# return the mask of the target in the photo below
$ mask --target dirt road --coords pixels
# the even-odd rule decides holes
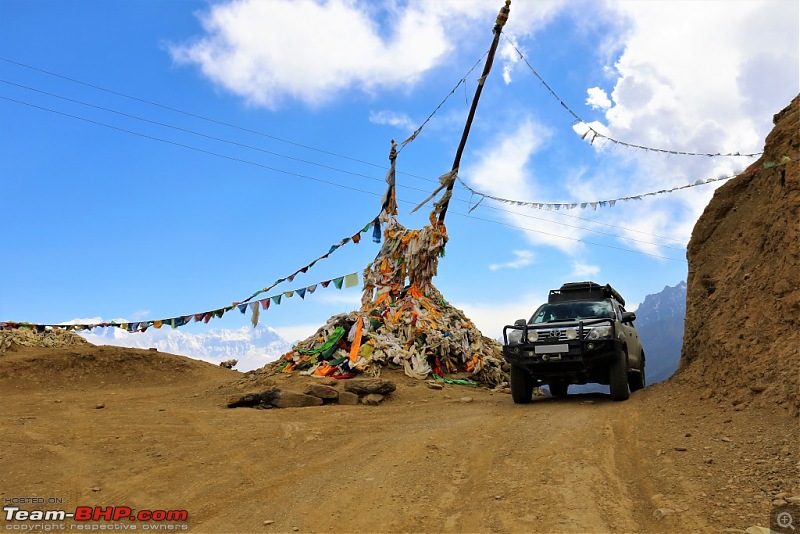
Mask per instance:
[[[399,374],[386,375],[399,384],[396,392],[380,406],[329,406],[265,410],[224,408],[228,396],[255,388],[241,383],[242,374],[181,357],[145,351],[89,346],[59,349],[18,348],[0,356],[0,498],[38,497],[64,499],[67,510],[76,506],[126,506],[136,509],[188,510],[190,532],[662,532],[718,530],[731,525],[743,529],[752,524],[766,524],[770,498],[735,491],[712,497],[721,480],[729,476],[736,451],[730,443],[760,434],[763,425],[785,424],[793,420],[781,414],[756,417],[690,406],[666,386],[649,387],[618,404],[601,394],[575,395],[565,399],[539,398],[529,405],[515,406],[507,394],[451,384],[439,391]],[[789,434],[757,447],[766,455],[776,448],[780,465],[790,467],[797,457],[782,450]],[[280,388],[300,390],[312,378],[296,376],[273,378]],[[721,441],[713,429],[738,416],[749,417],[747,424],[728,426],[729,441]],[[774,489],[796,488],[796,477],[789,476]],[[8,531],[12,522],[0,521]]]

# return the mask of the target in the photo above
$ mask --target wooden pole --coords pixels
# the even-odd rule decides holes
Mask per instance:
[[[476,90],[469,112],[460,143],[457,149],[452,169],[454,171],[459,168],[461,159],[475,114],[480,96],[485,82],[492,67],[494,57],[498,46],[500,34],[510,12],[510,6],[511,0],[505,0],[505,5],[500,9],[493,30],[493,38],[484,67],[483,72]],[[449,203],[449,197],[443,203],[439,216],[439,222],[443,224]],[[455,181],[454,179],[446,189],[445,196],[452,192]]]

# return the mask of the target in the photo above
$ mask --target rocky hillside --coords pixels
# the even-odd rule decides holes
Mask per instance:
[[[800,361],[800,164],[800,100],[800,95],[774,117],[775,128],[767,137],[763,156],[744,173],[718,189],[694,229],[688,248],[687,311],[681,365],[677,377],[682,383],[694,386],[704,396],[732,404],[739,410],[752,406],[780,406],[796,416],[800,413],[798,365]]]

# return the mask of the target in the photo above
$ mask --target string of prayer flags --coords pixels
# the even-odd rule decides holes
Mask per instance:
[[[591,125],[578,116],[556,93],[539,74],[528,61],[513,41],[503,34],[510,46],[515,50],[519,57],[533,74],[559,103],[573,118],[573,124],[581,124],[588,129],[582,134],[581,138],[585,140],[590,133],[592,133],[590,141],[592,145],[597,138],[601,138],[616,145],[622,146],[627,148],[640,149],[645,151],[687,156],[722,157],[752,157],[761,155],[764,152],[748,153],[718,153],[680,151],[656,148],[624,142],[605,135],[592,128]]]
[[[641,200],[645,197],[653,196],[670,193],[714,182],[727,180],[737,177],[740,173],[732,175],[706,179],[700,179],[691,184],[635,195],[606,200],[568,203],[556,203],[532,202],[509,199],[495,196],[479,192],[468,185],[458,176],[459,182],[474,195],[480,196],[482,202],[483,198],[487,198],[507,204],[547,210],[558,210],[562,209],[569,210],[579,208],[584,209],[590,206],[594,211],[599,207],[613,207],[619,202],[624,202],[632,200]],[[470,211],[474,210],[480,203],[479,201]]]
[[[361,239],[360,234],[369,231],[370,228],[374,226],[373,240],[377,243],[380,243],[380,238],[381,234],[379,218],[377,216],[374,220],[369,222],[360,230],[351,236],[343,238],[340,242],[331,246],[327,253],[317,258],[288,276],[274,281],[272,284],[257,291],[242,301],[233,302],[233,306],[237,306],[242,303],[247,303],[259,295],[269,291],[284,281],[292,282],[297,274],[304,274],[320,260],[328,258],[332,253],[342,246],[350,242],[358,244]]]
[[[244,315],[249,309],[251,313],[251,322],[255,328],[258,324],[261,311],[269,310],[271,302],[279,306],[283,297],[290,298],[296,293],[304,300],[305,295],[314,293],[319,285],[326,289],[332,281],[337,290],[344,286],[348,288],[357,286],[359,282],[359,274],[355,272],[346,275],[316,283],[310,286],[284,292],[262,299],[246,303],[241,303],[210,311],[184,315],[170,318],[135,322],[118,322],[114,321],[97,323],[77,324],[42,324],[23,322],[0,322],[0,330],[13,330],[19,328],[31,328],[41,333],[47,330],[59,329],[69,331],[79,331],[90,330],[100,327],[114,327],[123,329],[129,332],[143,332],[151,327],[159,329],[165,326],[176,328],[186,325],[193,321],[207,323],[213,318],[221,318],[226,312],[236,309]]]

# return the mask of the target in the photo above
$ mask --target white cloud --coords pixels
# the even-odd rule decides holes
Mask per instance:
[[[595,109],[601,109],[606,110],[610,108],[612,104],[605,91],[604,91],[598,87],[592,87],[587,90],[588,97],[585,103]]]
[[[487,42],[497,12],[502,4],[480,0],[460,0],[456,2],[371,2],[356,0],[330,0],[323,2],[296,0],[230,0],[213,5],[198,15],[205,33],[192,41],[171,45],[169,50],[175,62],[199,66],[204,76],[254,105],[274,109],[296,100],[310,106],[319,106],[337,98],[341,93],[354,90],[369,94],[383,88],[407,88],[414,85],[425,73],[444,62],[464,40],[474,41],[476,24],[486,25]],[[550,21],[566,4],[564,0],[513,5],[507,34],[528,34]],[[504,71],[509,80],[515,58],[503,50]]]
[[[369,116],[369,121],[374,124],[391,126],[405,130],[413,131],[416,125],[413,121],[407,114],[403,113],[394,112],[386,110],[380,111],[370,111]]]
[[[620,41],[615,46],[622,51],[614,65],[611,98],[597,86],[588,89],[587,105],[605,110],[605,125],[595,122],[590,126],[603,134],[622,141],[652,147],[705,153],[758,152],[771,126],[771,117],[798,93],[798,3],[778,0],[761,2],[743,1],[738,2],[694,1],[689,11],[684,3],[654,0],[646,2],[610,2],[605,5],[618,13]],[[732,174],[750,163],[746,159],[670,156],[619,147],[601,139],[592,143],[597,151],[615,154],[613,161],[589,173],[573,186],[599,199],[640,194],[693,183],[697,180]],[[626,204],[624,219],[615,210],[608,210],[605,221],[685,242],[717,184],[648,199],[643,203]],[[664,254],[663,247],[638,241],[632,245],[648,253]],[[667,242],[626,230],[624,236],[662,243]],[[580,136],[586,132],[586,124],[576,124],[573,128]],[[633,178],[622,167],[638,166]],[[667,256],[683,256],[669,249]]]
[[[499,56],[503,65],[502,76],[505,83],[509,85],[512,81],[511,74],[520,60],[520,56],[515,48],[515,47],[525,54],[526,52],[519,44],[516,37],[511,34],[508,38],[510,42],[506,41],[500,49]]]
[[[272,327],[280,336],[291,344],[305,340],[316,332],[324,324],[294,324],[296,325],[278,326],[273,325]]]
[[[509,199],[546,202],[547,186],[533,179],[534,172],[530,168],[532,156],[546,144],[552,135],[548,129],[527,117],[523,116],[516,119],[516,126],[511,119],[506,121],[506,127],[500,130],[496,137],[488,141],[486,147],[476,152],[477,162],[463,171],[462,176],[478,191],[495,196]],[[553,220],[554,214],[544,211],[538,211],[534,214],[530,208],[503,204],[503,217],[512,225],[524,229],[527,240],[532,244],[553,246],[569,254],[576,254],[583,249],[577,240],[581,234],[578,229]]]
[[[353,89],[368,93],[383,87],[407,87],[416,83],[421,75],[440,62],[451,51],[453,44],[446,25],[455,27],[476,16],[485,16],[488,6],[463,2],[439,6],[437,2],[412,3],[402,6],[392,3],[381,5],[343,0],[320,2],[284,0],[242,0],[217,4],[199,16],[206,34],[192,42],[171,46],[170,51],[175,61],[199,66],[205,76],[226,89],[243,97],[252,104],[274,109],[287,101],[297,100],[311,106],[319,106],[338,96],[339,92]],[[384,16],[392,22],[383,29],[378,21]]]
[[[575,279],[587,279],[596,278],[600,272],[600,267],[595,265],[591,265],[578,261],[572,261],[572,271],[568,278]]]
[[[541,294],[531,293],[504,302],[494,301],[490,303],[463,303],[453,302],[452,305],[462,310],[484,335],[493,339],[502,339],[503,326],[512,325],[518,319],[529,319],[538,306],[547,300],[548,290],[542,290]]]
[[[531,251],[525,250],[513,250],[512,253],[517,259],[505,263],[497,264],[490,264],[489,269],[493,271],[504,269],[517,269],[525,267],[532,264],[534,261],[534,255]]]

